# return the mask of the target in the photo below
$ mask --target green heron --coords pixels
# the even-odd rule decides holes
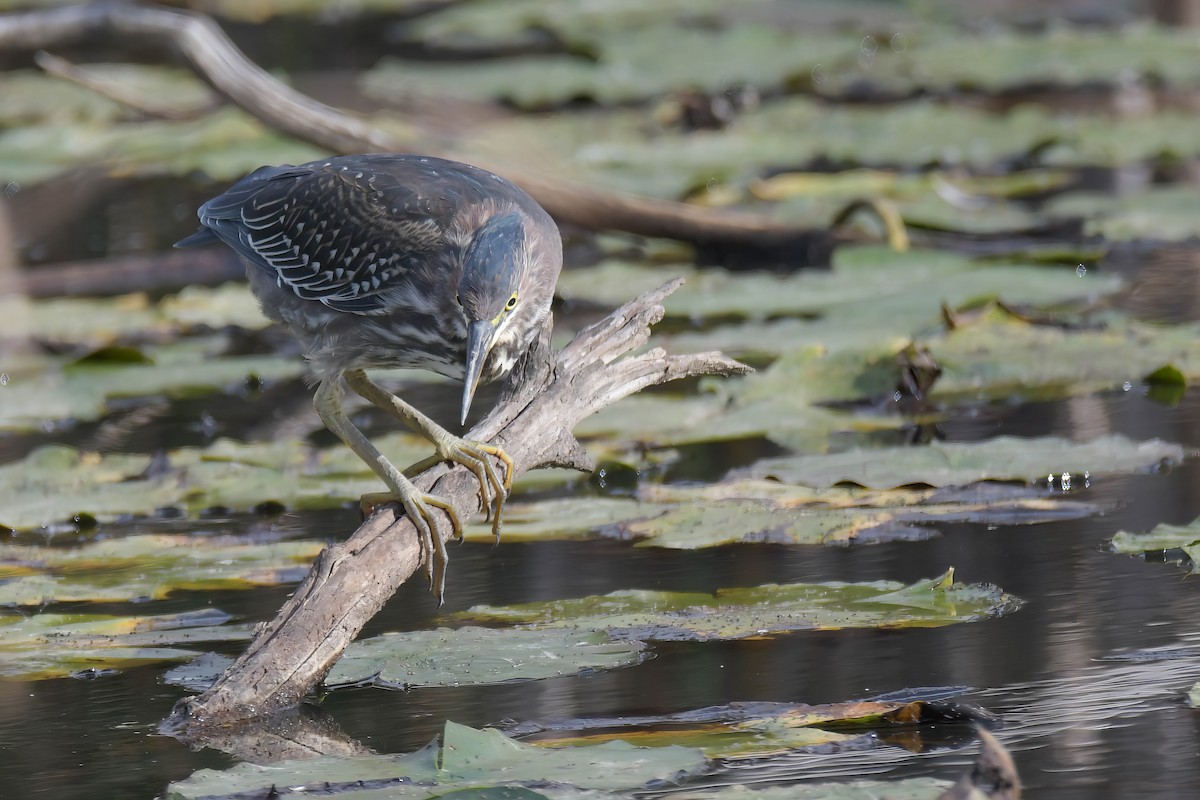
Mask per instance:
[[[467,466],[480,482],[481,503],[498,538],[502,505],[512,484],[513,462],[500,448],[458,437],[368,378],[364,370],[375,368],[423,368],[464,381],[460,421],[464,425],[478,384],[506,376],[546,322],[562,258],[561,240],[554,221],[528,194],[503,178],[477,167],[442,159],[412,155],[354,155],[293,166],[261,167],[197,210],[202,229],[176,244],[186,246],[221,240],[245,260],[249,282],[267,318],[286,324],[302,342],[316,387],[314,406],[323,422],[382,479],[417,528],[432,589],[442,598],[447,557],[433,509],[441,509],[459,539],[462,526],[449,502],[420,491],[377,450],[341,409],[344,385],[407,424],[433,442],[438,458]],[[490,457],[504,465],[502,478]]]

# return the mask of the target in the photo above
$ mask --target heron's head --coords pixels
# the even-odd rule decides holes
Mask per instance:
[[[495,378],[509,371],[529,337],[531,326],[540,323],[548,304],[543,292],[537,290],[536,257],[521,214],[515,211],[492,216],[476,231],[463,256],[463,267],[458,286],[457,300],[467,320],[467,346],[461,416],[464,425],[476,389],[490,355],[494,355],[489,366],[489,378]]]

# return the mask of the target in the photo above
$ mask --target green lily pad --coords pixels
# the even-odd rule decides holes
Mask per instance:
[[[559,540],[586,537],[602,529],[613,527],[630,519],[664,512],[669,506],[638,502],[629,498],[581,496],[525,503],[521,502],[508,503],[504,506],[502,536],[505,542],[535,541],[549,539]],[[470,541],[492,541],[491,523],[480,522],[466,527],[465,536]]]
[[[388,60],[364,76],[364,91],[376,97],[394,101],[414,94],[472,100],[495,100],[528,109],[556,106],[570,100],[584,99],[606,104],[625,103],[688,87],[719,92],[731,86],[750,85],[768,89],[779,88],[793,76],[809,77],[817,63],[854,50],[858,38],[807,35],[762,24],[743,24],[724,29],[669,24],[632,27],[592,40],[598,57],[593,59],[570,55],[534,55],[492,60],[484,70],[478,64]],[[665,51],[661,42],[669,39],[671,47]]]
[[[291,508],[333,508],[358,499],[365,493],[384,491],[383,485],[365,463],[340,444],[320,451],[297,439],[251,443],[222,439],[205,448],[181,448],[166,454],[165,463],[148,474],[151,456],[115,454],[103,456],[60,446],[41,447],[19,462],[0,466],[0,524],[15,529],[27,529],[85,514],[103,522],[127,515],[146,515],[169,506],[194,513],[215,507],[247,512],[269,501]],[[431,444],[408,432],[373,436],[374,443],[396,463],[407,465],[431,454]]]
[[[127,107],[89,88],[35,70],[16,70],[0,75],[0,91],[6,99],[5,118],[26,123],[46,122],[59,125],[114,122],[131,115]],[[163,66],[89,63],[85,68],[89,76],[121,88],[126,94],[163,105],[163,98],[168,98],[172,109],[181,112],[199,110],[214,102],[213,91],[190,70]]]
[[[953,253],[917,249],[899,253],[878,245],[838,248],[830,271],[806,270],[787,275],[731,273],[720,269],[700,270],[683,265],[647,266],[621,261],[606,261],[594,267],[569,270],[559,279],[558,292],[565,299],[580,299],[616,306],[642,291],[658,287],[668,275],[685,277],[685,284],[663,302],[668,315],[687,319],[738,318],[761,320],[782,316],[818,316],[835,322],[826,326],[827,334],[852,335],[857,324],[865,325],[877,341],[893,336],[909,335],[938,320],[942,302],[952,307],[1002,296],[1009,303],[1047,307],[1077,299],[1111,294],[1122,286],[1119,277],[1088,274],[1081,279],[1075,270],[1042,266],[1021,266],[978,261]],[[792,339],[791,346],[816,342]],[[864,314],[864,307],[871,307],[873,314]]]
[[[1184,526],[1160,524],[1147,533],[1118,532],[1111,541],[1111,547],[1116,553],[1137,554],[1155,551],[1180,550],[1191,563],[1193,573],[1198,571],[1196,566],[1200,561],[1200,520],[1196,520]]]
[[[754,542],[819,545],[839,545],[928,538],[938,533],[927,525],[944,521],[1018,525],[1083,518],[1100,512],[1096,505],[1046,495],[1043,491],[1013,486],[967,487],[962,489],[870,491],[837,487],[814,489],[768,481],[741,480],[700,487],[647,485],[638,490],[638,498],[582,497],[509,504],[505,509],[504,542],[572,539],[596,535],[636,539],[639,547],[693,549]],[[480,522],[466,528],[468,540],[492,541],[491,525]]]
[[[64,677],[89,670],[105,670],[189,659],[198,654],[188,646],[197,643],[248,640],[252,632],[250,625],[224,625],[231,617],[215,609],[166,615],[126,617],[89,614],[18,614],[0,613],[0,679],[33,680]]]
[[[755,477],[769,477],[786,482],[816,487],[826,487],[845,482],[873,488],[889,488],[908,485],[950,486],[989,480],[1030,482],[1051,476],[1056,479],[1111,473],[1150,470],[1165,463],[1180,464],[1185,455],[1181,446],[1156,440],[1137,443],[1121,436],[1109,436],[1082,443],[1054,437],[1030,438],[1000,437],[976,443],[934,442],[926,446],[877,449],[859,449],[827,455],[803,455],[764,459],[748,470]]]
[[[1031,524],[1090,516],[1100,509],[1089,504],[1035,496],[984,497],[975,502],[936,502],[936,497],[927,496],[924,502],[906,505],[907,493],[901,493],[890,506],[843,508],[820,507],[820,499],[815,499],[814,507],[797,508],[790,504],[778,506],[758,500],[731,500],[681,505],[662,515],[629,522],[621,526],[622,533],[639,539],[638,546],[692,549],[739,543],[766,542],[777,544],[837,544],[869,543],[905,539],[918,540],[933,537],[938,531],[924,526],[939,522],[969,522],[993,524]]]
[[[185,800],[269,790],[271,786],[321,786],[323,791],[335,790],[347,797],[377,798],[382,788],[388,797],[422,799],[445,796],[456,790],[530,786],[537,789],[550,782],[582,788],[614,791],[636,789],[656,781],[675,780],[704,770],[707,762],[699,751],[691,748],[639,748],[618,741],[584,748],[549,749],[522,744],[492,729],[476,730],[447,721],[441,748],[434,744],[407,756],[379,755],[340,757],[324,756],[302,761],[284,761],[265,766],[243,763],[224,771],[200,770],[187,779],[170,784],[166,796],[172,800]]]
[[[1047,205],[1048,213],[1059,216],[1080,216],[1086,219],[1085,231],[1089,234],[1102,236],[1109,241],[1124,241],[1138,239],[1165,240],[1171,241],[1191,239],[1200,236],[1200,201],[1190,187],[1182,185],[1151,188],[1144,192],[1112,194],[1072,193],[1057,197]]]
[[[931,399],[945,401],[997,398],[1051,399],[1140,384],[1144,376],[1169,363],[1188,379],[1200,378],[1200,357],[1192,346],[1200,325],[1152,326],[1111,315],[1106,327],[1080,330],[1033,324],[1017,319],[992,317],[937,335],[916,338],[915,343],[928,349],[943,372],[927,394]],[[892,397],[899,378],[896,355],[907,343],[895,342],[841,349],[832,346],[799,348],[786,352],[766,370],[729,385],[734,388],[735,402],[730,418],[783,419],[816,403],[858,402]]]
[[[1016,610],[1022,602],[995,587],[982,584],[954,584],[952,570],[939,577],[907,586],[896,582],[797,584],[768,584],[756,587],[721,589],[713,594],[628,590],[605,595],[507,606],[476,606],[456,616],[465,620],[535,625],[539,627],[604,629],[616,638],[643,640],[723,640],[761,637],[797,630],[824,630],[867,627],[933,627],[988,618]]]
[[[97,419],[107,410],[109,402],[116,399],[155,396],[183,397],[201,395],[242,383],[252,378],[265,381],[296,377],[306,369],[301,359],[276,356],[221,356],[226,340],[219,336],[186,339],[159,346],[145,346],[141,350],[150,363],[72,364],[61,359],[37,359],[26,368],[9,370],[7,384],[0,386],[0,430],[20,430],[41,429],[46,423],[64,420],[84,421]]]
[[[299,541],[254,544],[233,538],[159,534],[140,535],[94,541],[77,547],[61,547],[0,543],[0,576],[8,578],[0,583],[0,605],[36,606],[52,602],[90,601],[107,602],[161,599],[175,591],[244,589],[299,581],[307,571],[309,564],[325,545],[321,542]]]
[[[461,686],[549,678],[633,665],[647,657],[642,643],[626,640],[614,641],[601,631],[572,631],[537,629],[464,628],[392,633],[353,642],[323,681],[328,688],[369,684],[391,688],[409,688],[423,686]]]

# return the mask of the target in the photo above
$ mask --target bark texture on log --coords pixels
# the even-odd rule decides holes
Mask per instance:
[[[128,37],[173,44],[191,67],[220,93],[269,126],[336,153],[405,152],[413,145],[359,117],[315,101],[275,78],[244,56],[211,18],[196,13],[120,2],[101,2],[84,5],[21,12],[0,16],[0,49],[31,50],[60,47],[86,40]],[[481,163],[523,187],[559,221],[590,229],[619,230],[642,235],[666,237],[718,246],[743,243],[757,249],[770,248],[808,252],[814,245],[814,232],[772,220],[762,215],[721,211],[665,200],[628,195],[555,180],[542,175],[505,169],[505,165]]]
[[[328,547],[275,619],[261,627],[243,655],[206,693],[179,702],[163,730],[186,735],[273,713],[294,706],[317,685],[352,640],[406,579],[421,567],[421,552],[412,524],[391,505],[375,513],[347,540]],[[537,345],[517,368],[518,376],[489,415],[466,436],[502,446],[515,462],[517,475],[544,464],[589,469],[590,460],[570,431],[586,416],[648,386],[691,376],[744,374],[746,367],[715,352],[673,357],[658,349],[620,358],[648,341],[649,327],[663,317],[662,299],[682,282],[677,280],[636,299],[582,332],[555,356],[549,353],[549,325],[544,329]],[[440,465],[424,472],[413,482],[451,502],[463,520],[480,511],[478,484],[466,468]],[[448,526],[440,526],[443,538],[449,535]]]

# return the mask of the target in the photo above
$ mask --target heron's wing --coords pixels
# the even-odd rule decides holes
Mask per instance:
[[[405,175],[404,165],[379,162],[357,162],[351,159],[335,159],[301,166],[264,167],[247,176],[224,193],[201,206],[199,215],[202,226],[256,266],[275,274],[280,285],[289,287],[301,298],[319,301],[334,309],[363,314],[386,311],[386,296],[406,290],[416,269],[437,269],[431,261],[445,245],[444,228],[448,221],[445,195],[423,193],[419,175]],[[199,243],[199,234],[184,239],[181,244]]]

